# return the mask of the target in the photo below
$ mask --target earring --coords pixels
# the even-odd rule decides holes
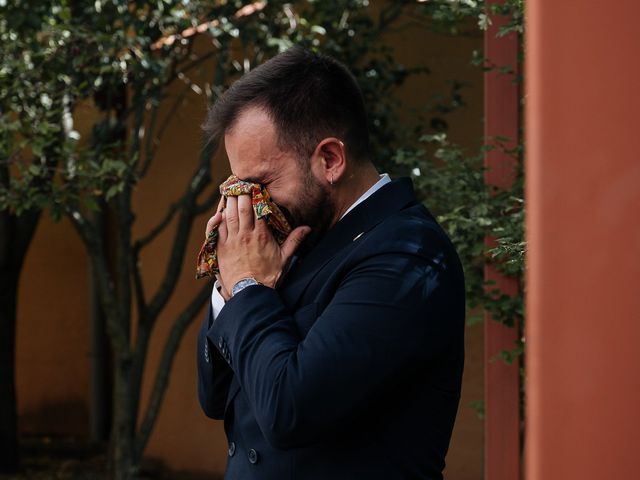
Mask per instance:
[[[333,185],[333,175],[332,173],[330,181],[330,185]]]

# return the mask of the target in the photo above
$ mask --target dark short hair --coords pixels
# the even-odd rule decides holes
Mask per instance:
[[[248,107],[263,107],[275,124],[278,137],[278,147],[284,150],[294,150],[303,162],[308,160],[319,142],[329,136],[334,136],[344,141],[347,153],[356,163],[370,158],[370,147],[367,120],[363,96],[355,78],[343,64],[329,56],[312,52],[299,46],[294,46],[257,67],[238,79],[209,109],[206,121],[202,127],[209,141],[219,138],[232,129],[240,113]]]

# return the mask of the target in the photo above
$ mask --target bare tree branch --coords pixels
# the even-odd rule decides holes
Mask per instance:
[[[209,52],[188,63],[184,67],[179,70],[176,70],[175,77],[178,78],[178,75],[183,74],[196,67],[219,54],[219,51],[213,50]]]
[[[196,216],[210,211],[213,206],[218,202],[220,198],[220,194],[218,189],[214,189],[208,197],[201,203],[196,205]],[[220,178],[215,184],[221,184],[224,180],[224,178]]]
[[[197,214],[197,198],[211,180],[210,167],[211,158],[218,146],[218,139],[213,139],[206,143],[201,152],[199,164],[185,193],[181,205],[182,211],[178,221],[176,232],[172,246],[169,262],[161,285],[149,304],[149,314],[150,322],[154,322],[158,315],[169,299],[177,282],[182,266],[185,253],[185,249],[193,224],[193,220]],[[218,64],[215,70],[215,78],[213,84],[218,85],[223,85],[225,76],[223,59],[218,55]]]
[[[210,158],[212,150],[211,146],[202,153],[200,164],[193,177],[185,194],[181,212],[179,218],[167,268],[161,285],[149,304],[149,317],[153,321],[166,304],[172,293],[181,271],[187,243],[196,213],[196,200],[198,196],[210,181]]]
[[[139,411],[140,395],[142,384],[142,380],[146,363],[148,347],[153,327],[153,323],[149,319],[145,311],[145,317],[139,319],[136,335],[135,347],[133,351],[133,355],[131,367],[131,377],[130,408],[130,413],[132,417],[137,419]]]
[[[132,254],[131,265],[134,283],[136,302],[136,306],[138,317],[138,322],[143,323],[146,319],[146,301],[141,273],[138,251],[134,246],[132,249]]]
[[[157,225],[146,235],[140,239],[134,242],[134,249],[138,251],[140,250],[150,243],[156,238],[158,234],[162,232],[171,221],[176,213],[179,209],[185,200],[184,195],[181,199],[171,204],[167,212],[161,222]]]
[[[141,102],[137,102],[134,110],[135,112],[133,124],[131,131],[131,144],[128,157],[129,162],[134,170],[136,164],[140,162],[141,147],[141,143],[143,132],[142,127],[143,129],[145,107],[145,103]],[[134,96],[139,93],[134,92]]]
[[[144,237],[135,242],[133,246],[134,278],[139,298],[143,299],[144,295],[138,264],[139,253],[142,248],[150,243],[172,220],[177,212],[181,213],[179,218],[170,258],[165,276],[159,290],[148,305],[138,305],[140,314],[131,370],[131,400],[130,405],[132,418],[138,418],[140,398],[140,390],[146,362],[148,346],[155,323],[160,312],[168,300],[174,289],[181,269],[188,239],[194,218],[205,210],[216,198],[212,195],[199,205],[196,199],[210,182],[210,159],[217,146],[217,142],[209,142],[201,152],[199,164],[186,190],[180,199],[171,205],[162,221]],[[145,440],[139,443],[139,455],[141,455],[156,417],[157,411],[152,416],[148,416],[144,434]],[[174,342],[168,342],[163,354],[166,362],[170,362],[181,339],[177,338]],[[167,382],[165,378],[164,383],[157,382],[159,403]],[[216,72],[216,81],[221,83],[224,77],[221,65]],[[204,295],[208,296],[209,287],[205,287],[197,299]],[[198,309],[201,304],[198,299]]]
[[[147,148],[145,152],[145,159],[139,174],[140,179],[145,176],[155,156],[157,149],[166,129],[175,117],[175,112],[179,109],[180,105],[190,88],[190,84],[187,84],[177,97],[167,113],[156,137],[147,141]],[[153,137],[153,132],[150,132],[150,136]],[[154,112],[154,116],[158,114]]]
[[[116,285],[117,291],[117,301],[119,306],[120,316],[120,322],[123,332],[126,336],[128,344],[130,338],[132,293],[131,288],[131,225],[133,217],[130,209],[131,203],[131,187],[126,185],[122,193],[116,197],[116,202],[119,213],[116,215],[118,222],[116,269],[117,281]]]
[[[113,284],[111,280],[104,245],[97,229],[88,219],[84,217],[77,207],[67,206],[66,211],[72,225],[82,239],[91,260],[93,274],[97,276],[97,281],[100,303],[105,314],[107,330],[114,350],[122,352],[125,358],[131,353],[126,333],[123,331],[119,316],[120,312],[117,303]]]
[[[159,141],[159,137],[155,137],[155,128],[157,124],[159,106],[159,102],[153,104],[148,128],[145,134],[145,146],[144,150],[145,154],[145,159],[138,176],[141,178],[145,176],[153,157],[152,150]]]
[[[140,458],[152,432],[169,380],[172,365],[183,335],[198,313],[210,297],[211,287],[211,282],[206,282],[198,293],[181,314],[177,317],[167,338],[160,362],[158,366],[153,388],[147,409],[138,434],[135,441],[135,458]]]

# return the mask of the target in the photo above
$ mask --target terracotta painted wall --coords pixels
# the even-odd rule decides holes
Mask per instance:
[[[527,3],[527,114],[528,284],[527,307],[527,398],[526,479],[533,480],[638,479],[638,446],[640,390],[640,350],[640,161],[638,138],[639,87],[640,5],[636,0],[623,0],[607,4],[593,0],[567,1],[540,0]]]
[[[47,221],[41,225],[27,260],[27,266],[45,265],[43,269],[25,274],[21,283],[18,359],[20,364],[18,373],[22,428],[25,433],[87,434],[88,374],[88,338],[87,267],[82,248],[67,224],[53,225]],[[195,338],[202,314],[187,332],[174,363],[171,380],[158,421],[147,450],[147,457],[161,460],[172,470],[223,472],[226,460],[226,443],[221,422],[207,419],[201,412],[197,403],[195,384]],[[424,102],[437,92],[448,93],[448,80],[463,80],[470,84],[463,92],[468,106],[451,116],[450,123],[454,138],[473,150],[480,144],[482,132],[482,72],[469,65],[470,51],[481,46],[482,36],[447,38],[429,34],[415,26],[388,36],[388,42],[398,46],[399,61],[407,64],[426,63],[434,73],[411,81],[400,95],[408,109]],[[205,99],[191,91],[166,133],[159,148],[157,161],[135,194],[134,202],[137,213],[134,235],[142,235],[161,219],[169,204],[180,194],[197,158],[201,142],[199,126],[205,115]],[[468,405],[470,401],[482,399],[483,357],[482,326],[478,325],[467,329],[467,360],[461,405],[448,459],[447,478],[454,480],[475,480],[482,477],[482,423]],[[146,403],[162,346],[172,320],[200,286],[193,276],[194,258],[202,240],[206,215],[191,233],[189,251],[177,289],[159,321],[151,347],[143,393],[143,408]],[[175,224],[142,254],[143,272],[147,295],[159,287]],[[214,161],[213,179],[224,179],[229,172],[222,155]],[[53,266],[43,253],[46,244],[59,258]],[[64,421],[49,423],[38,420],[49,416],[54,410]],[[198,78],[211,78],[213,68],[207,64]],[[47,341],[31,337],[31,332],[44,331]],[[169,97],[161,112],[161,118],[168,114]],[[183,87],[177,84],[171,95],[177,95]],[[38,378],[47,377],[46,385],[39,386]],[[202,39],[197,47],[207,49],[207,42]],[[52,323],[51,312],[59,319]],[[60,239],[52,247],[52,239]],[[44,308],[50,315],[40,314]],[[64,328],[58,327],[64,318]]]
[[[55,225],[44,213],[25,260],[18,293],[17,336],[16,354],[19,427],[24,434],[54,433],[59,434],[88,435],[88,427],[90,348],[88,343],[89,329],[88,262],[84,253],[84,248],[69,222],[65,219]],[[81,105],[76,110],[75,127],[85,139],[88,135],[88,127],[95,115],[91,105]]]
[[[45,217],[39,226],[25,263],[19,289],[17,328],[17,380],[18,412],[21,431],[26,434],[47,432],[78,435],[86,435],[88,422],[89,328],[89,305],[87,285],[88,278],[87,263],[81,243],[75,236],[69,223],[53,224],[50,219]]]

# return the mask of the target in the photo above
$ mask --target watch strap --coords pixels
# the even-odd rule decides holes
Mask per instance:
[[[232,286],[231,297],[233,297],[234,296],[245,288],[249,286],[256,285],[261,285],[260,281],[259,283],[255,278],[243,278],[234,284],[233,288]]]

